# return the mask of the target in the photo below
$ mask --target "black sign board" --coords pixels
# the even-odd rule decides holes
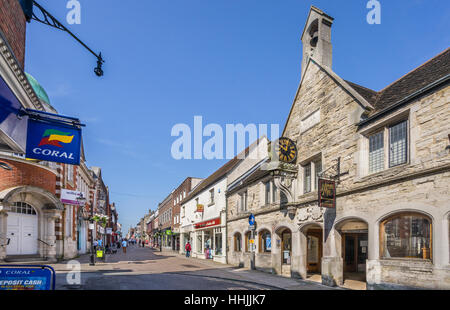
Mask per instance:
[[[336,206],[336,186],[335,181],[328,180],[322,179],[319,178],[318,183],[318,195],[319,207],[330,208],[335,208]]]

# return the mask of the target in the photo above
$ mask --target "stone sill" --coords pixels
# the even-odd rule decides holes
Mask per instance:
[[[363,183],[367,181],[371,180],[374,178],[393,175],[394,174],[400,174],[400,173],[405,171],[405,169],[409,167],[413,167],[410,163],[406,163],[400,165],[384,169],[378,172],[371,173],[360,177],[355,177],[355,181],[354,182],[355,184],[359,183]]]
[[[386,259],[380,259],[379,262],[381,266],[389,266],[402,268],[406,268],[410,271],[413,272],[430,273],[434,270],[434,266],[431,260],[416,259],[406,258],[394,258],[388,259],[384,258]]]

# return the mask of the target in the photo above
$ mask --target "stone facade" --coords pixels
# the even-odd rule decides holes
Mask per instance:
[[[365,258],[355,263],[355,273],[365,274],[368,289],[393,288],[450,288],[449,226],[450,168],[449,144],[450,120],[450,92],[448,81],[438,77],[433,80],[428,75],[437,72],[432,62],[448,62],[446,51],[390,86],[413,89],[401,100],[379,103],[376,98],[382,98],[384,94],[364,89],[342,79],[331,70],[331,47],[316,45],[319,50],[303,55],[302,78],[282,135],[297,143],[298,156],[294,166],[296,170],[291,179],[263,173],[264,168],[244,178],[241,186],[228,193],[227,203],[228,225],[228,260],[231,264],[249,266],[249,255],[245,250],[249,212],[255,215],[258,234],[265,229],[270,233],[272,244],[270,253],[261,253],[260,237],[256,238],[256,268],[293,277],[307,278],[310,273],[319,272],[325,285],[343,285],[353,256],[348,255],[351,240],[359,252],[354,255]],[[407,216],[420,216],[430,223],[430,246],[421,248],[424,257],[389,257],[384,254],[383,241],[387,233],[383,230],[385,221]],[[396,166],[390,167],[390,128],[400,122],[406,122],[405,161]],[[318,208],[318,172],[323,177],[336,179],[336,209]],[[382,163],[378,172],[369,173],[369,136],[383,131]],[[264,182],[272,180],[286,198],[284,207],[281,198],[268,205],[262,202]],[[318,19],[323,18],[328,28],[331,18],[313,6],[305,30]],[[248,207],[246,212],[239,212],[239,190],[248,192]],[[235,252],[235,234],[240,234],[243,246],[241,252]],[[418,80],[431,80],[428,86],[418,89],[414,79],[415,74]],[[311,255],[310,247],[316,235],[321,242],[314,247],[318,256]],[[286,233],[291,245],[283,249],[282,233]],[[319,36],[324,35],[319,29],[318,40],[330,41]],[[290,260],[285,260],[284,255],[290,255]],[[319,60],[313,55],[321,55]]]

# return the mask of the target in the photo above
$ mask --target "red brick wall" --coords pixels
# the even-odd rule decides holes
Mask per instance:
[[[9,45],[10,45],[15,56],[24,69],[25,49],[26,27],[26,20],[21,6],[18,0],[0,0],[0,29],[6,37]]]
[[[3,159],[0,161],[7,163],[12,169],[12,171],[0,169],[0,191],[13,187],[18,186],[24,186],[26,185],[39,187],[48,191],[55,194],[56,175],[53,173],[43,168],[30,164],[22,162],[11,160]]]

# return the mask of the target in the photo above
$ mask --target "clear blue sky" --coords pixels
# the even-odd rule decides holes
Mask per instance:
[[[281,1],[251,0],[127,0],[82,0],[82,25],[66,25],[66,0],[37,0],[43,6],[96,51],[102,51],[105,59],[105,77],[99,78],[93,74],[96,59],[67,34],[32,21],[27,30],[26,71],[32,74],[48,92],[51,102],[61,114],[79,117],[88,126],[82,131],[88,166],[102,166],[103,176],[111,192],[111,200],[118,204],[119,220],[126,230],[160,202],[187,176],[206,177],[223,164],[226,160],[174,160],[171,156],[171,128],[178,123],[192,124],[194,115],[202,115],[205,123],[257,123],[277,123],[284,127],[300,78],[301,50],[300,37],[311,5],[317,6],[335,18],[332,35],[333,51],[333,70],[343,78],[378,91],[447,48],[450,42],[450,3],[442,0],[380,0],[382,7],[381,25],[366,24],[366,0],[285,0]]]

